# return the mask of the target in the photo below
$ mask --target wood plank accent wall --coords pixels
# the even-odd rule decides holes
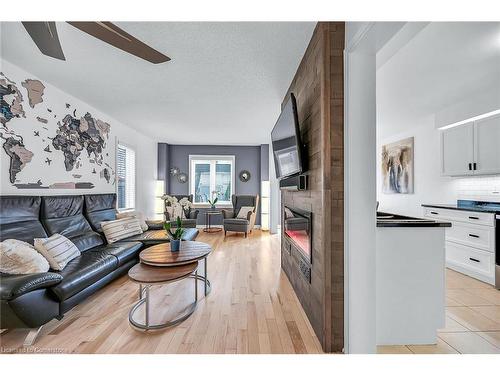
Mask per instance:
[[[342,352],[344,345],[344,178],[343,90],[344,84],[343,80],[344,22],[319,22],[316,27],[308,47],[285,97],[282,106],[286,103],[292,91],[297,99],[300,129],[302,140],[307,147],[308,163],[308,191],[282,191],[282,206],[287,205],[313,212],[313,233],[311,279],[310,283],[302,276],[299,266],[301,262],[300,253],[282,236],[282,267],[289,279],[322,345],[325,352]]]

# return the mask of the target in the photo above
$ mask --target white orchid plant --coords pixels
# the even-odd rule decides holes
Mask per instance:
[[[187,197],[185,197],[179,200],[175,197],[166,194],[161,197],[162,200],[164,200],[167,206],[175,206],[178,204],[182,207],[184,211],[189,211],[193,206],[192,201],[191,203]]]

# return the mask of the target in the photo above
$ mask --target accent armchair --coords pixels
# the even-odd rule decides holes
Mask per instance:
[[[225,237],[228,232],[235,232],[244,233],[246,238],[253,229],[256,218],[256,213],[259,201],[259,195],[232,195],[232,200],[233,210],[222,210],[224,231]],[[245,218],[239,218],[238,213],[242,207],[252,207],[254,209],[248,212]]]
[[[182,220],[182,226],[185,228],[196,228],[197,223],[197,219],[199,211],[191,208],[189,211],[185,211],[186,218]],[[164,216],[166,221],[172,221],[172,226],[175,227],[176,223],[175,218],[171,218],[165,206]],[[188,198],[189,202],[193,202],[193,195],[170,195],[173,197],[177,198],[179,201],[184,198]],[[164,203],[167,205],[167,202]]]

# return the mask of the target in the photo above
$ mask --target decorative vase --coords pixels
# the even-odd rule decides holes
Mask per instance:
[[[211,207],[211,210],[215,210],[216,208],[215,204],[214,206],[213,204]]]
[[[170,242],[171,246],[171,250],[172,252],[176,251],[179,251],[180,249],[181,240],[173,240],[173,238]]]

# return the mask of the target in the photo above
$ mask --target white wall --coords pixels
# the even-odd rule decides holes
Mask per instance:
[[[51,154],[43,152],[43,148],[48,142],[42,143],[42,138],[55,137],[58,127],[57,122],[66,112],[71,113],[76,108],[78,116],[90,112],[92,116],[106,122],[111,125],[110,137],[106,150],[109,154],[107,162],[115,170],[115,144],[122,141],[136,150],[136,208],[142,211],[149,217],[154,217],[154,182],[156,178],[157,162],[157,148],[156,141],[144,135],[132,128],[112,118],[73,96],[60,90],[46,81],[42,77],[38,77],[4,60],[0,60],[1,71],[9,78],[16,81],[16,85],[23,94],[23,107],[26,113],[26,118],[15,118],[7,123],[10,131],[22,136],[27,148],[31,147],[34,154],[33,163],[29,163],[18,174],[22,182],[29,181],[34,178],[50,181],[75,181],[94,178],[96,182],[95,189],[19,189],[10,183],[8,176],[10,159],[2,148],[0,151],[0,188],[1,194],[20,195],[52,195],[98,193],[115,192],[116,184],[99,182],[94,176],[89,175],[91,168],[87,165],[78,170],[66,171],[62,161],[61,151],[53,150]],[[27,92],[21,85],[21,81],[27,78],[38,79],[45,85],[43,102],[31,109],[29,105]],[[38,122],[35,116],[42,116],[49,121],[45,124]],[[50,166],[43,161],[47,155],[54,160]],[[75,173],[83,176],[79,179],[75,179],[71,176]],[[34,137],[34,130],[40,131],[40,137]],[[70,103],[71,107],[66,110],[65,103]],[[47,112],[49,107],[54,112]],[[53,117],[57,113],[58,118]]]

